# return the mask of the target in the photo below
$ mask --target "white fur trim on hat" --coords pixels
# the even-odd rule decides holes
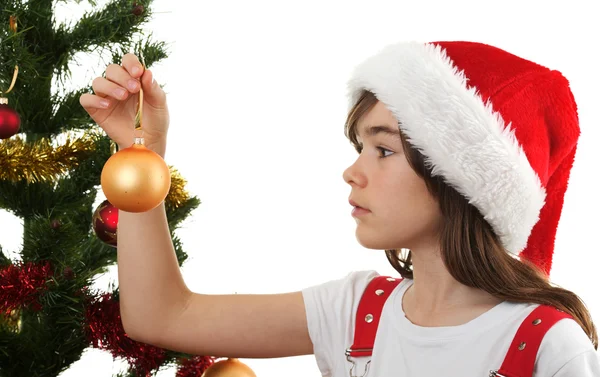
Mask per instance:
[[[475,88],[468,87],[464,72],[458,70],[441,46],[425,43],[400,43],[387,47],[358,66],[349,81],[350,107],[354,105],[364,90],[372,91],[398,119],[400,127],[412,145],[422,152],[434,175],[440,175],[482,213],[484,217],[491,225],[507,250],[516,255],[526,247],[528,238],[539,217],[540,211],[545,202],[546,192],[509,125],[506,125],[500,114],[494,111],[490,103],[484,103]]]

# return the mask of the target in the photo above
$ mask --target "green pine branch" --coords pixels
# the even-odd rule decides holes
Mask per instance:
[[[62,24],[57,31],[57,35],[63,46],[68,46],[58,51],[60,55],[68,55],[74,52],[92,52],[97,48],[110,48],[116,44],[128,44],[134,36],[142,32],[140,25],[149,22],[151,13],[150,0],[141,0],[136,3],[144,7],[144,12],[137,16],[132,12],[133,2],[129,0],[117,0],[107,4],[104,8],[86,13],[72,29]],[[61,62],[70,60],[65,58],[59,61],[59,66],[62,66]]]

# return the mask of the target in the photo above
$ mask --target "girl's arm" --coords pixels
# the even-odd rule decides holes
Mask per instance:
[[[313,348],[308,332],[302,292],[266,295],[208,295],[191,292],[187,287],[182,277],[169,231],[164,204],[146,213],[119,212],[118,245],[118,271],[122,322],[128,336],[135,340],[168,349],[191,354],[248,358],[269,358],[312,354]]]

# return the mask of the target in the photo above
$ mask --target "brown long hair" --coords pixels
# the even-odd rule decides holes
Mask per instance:
[[[409,143],[404,134],[400,132],[405,155],[411,167],[424,180],[429,191],[439,202],[444,222],[440,235],[441,256],[448,271],[456,280],[465,285],[483,290],[500,299],[513,302],[534,303],[552,306],[571,314],[588,336],[597,350],[598,346],[597,333],[590,314],[582,300],[572,292],[551,284],[546,274],[539,268],[527,260],[520,260],[507,253],[490,226],[484,219],[480,212],[453,188],[446,184],[440,176],[432,177],[429,170],[425,164],[423,155]],[[365,91],[349,114],[345,126],[345,135],[358,151],[357,130],[357,123],[378,101],[373,92]],[[411,250],[386,250],[386,256],[393,267],[405,278],[413,279]]]

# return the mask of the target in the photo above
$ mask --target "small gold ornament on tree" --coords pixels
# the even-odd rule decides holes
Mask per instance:
[[[10,30],[14,33],[16,33],[17,29],[17,20],[16,16],[12,15],[9,18],[9,26]]]
[[[7,314],[0,314],[0,329],[2,328],[10,332],[15,333],[21,333],[22,323],[21,316],[22,312],[21,309],[13,309]]]

